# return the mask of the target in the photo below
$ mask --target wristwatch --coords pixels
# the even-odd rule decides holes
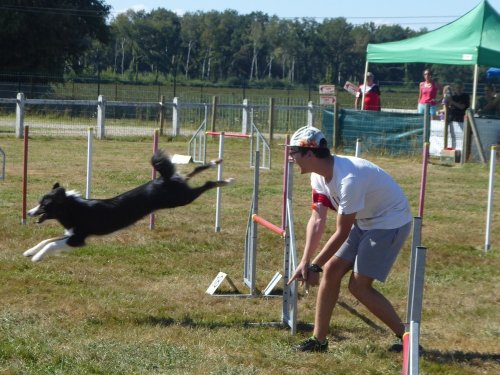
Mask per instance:
[[[313,263],[308,266],[308,271],[314,272],[317,273],[323,272],[323,269],[318,265]]]

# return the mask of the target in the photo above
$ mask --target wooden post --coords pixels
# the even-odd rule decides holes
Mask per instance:
[[[448,137],[449,129],[448,112],[448,108],[445,104],[444,109],[444,149],[447,149],[448,145]]]
[[[338,117],[339,104],[337,100],[335,100],[333,107],[333,127],[332,144],[333,150],[335,154],[337,152],[338,144],[339,136],[338,138],[339,128],[339,115]]]
[[[270,98],[269,103],[269,115],[268,119],[269,127],[269,139],[271,143],[273,139],[273,135],[274,117],[274,107],[275,103],[274,98]]]
[[[212,106],[211,125],[211,131],[213,131],[213,133],[216,129],[216,113],[217,109],[218,97],[217,96],[213,96],[212,102]]]
[[[471,132],[469,124],[468,116],[466,115],[464,119],[463,132],[463,142],[461,156],[461,164],[463,164],[467,162],[470,152],[470,140]]]
[[[99,94],[98,98],[97,115],[97,137],[100,141],[101,140],[105,138],[105,123],[106,101],[104,96]]]
[[[16,103],[16,137],[20,139],[24,138],[24,114],[25,98],[24,93],[19,93],[17,94]]]

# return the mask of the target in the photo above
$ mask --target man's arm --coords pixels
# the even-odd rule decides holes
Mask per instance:
[[[318,204],[313,208],[306,230],[306,236],[303,256],[292,277],[289,281],[289,284],[295,280],[303,281],[307,279],[307,268],[310,262],[310,260],[313,256],[320,243],[321,238],[324,232],[326,224],[327,215],[329,208],[322,204]]]

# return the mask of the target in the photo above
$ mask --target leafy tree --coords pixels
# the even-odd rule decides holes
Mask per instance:
[[[92,45],[93,39],[104,43],[108,41],[109,31],[106,22],[110,7],[100,0],[3,0],[0,8],[0,22],[2,26],[0,30],[0,68],[3,73],[14,74],[36,75],[38,80],[61,79],[65,71],[72,70],[80,73],[83,69],[82,56]]]
[[[332,69],[332,75],[329,77],[325,77],[326,81],[340,83],[342,74],[351,63],[351,58],[352,48],[354,44],[354,40],[351,34],[353,28],[351,24],[347,23],[345,18],[340,17],[333,19],[326,19],[318,28],[319,37],[322,42],[322,48],[325,59],[328,62]]]

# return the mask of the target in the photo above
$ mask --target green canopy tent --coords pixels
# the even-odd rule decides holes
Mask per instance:
[[[365,71],[365,82],[369,63],[425,63],[459,65],[474,65],[474,71],[472,105],[474,110],[476,100],[478,73],[478,65],[493,66],[498,66],[500,61],[500,16],[494,8],[487,1],[483,0],[475,8],[456,20],[435,30],[419,36],[400,41],[377,44],[368,44]]]

